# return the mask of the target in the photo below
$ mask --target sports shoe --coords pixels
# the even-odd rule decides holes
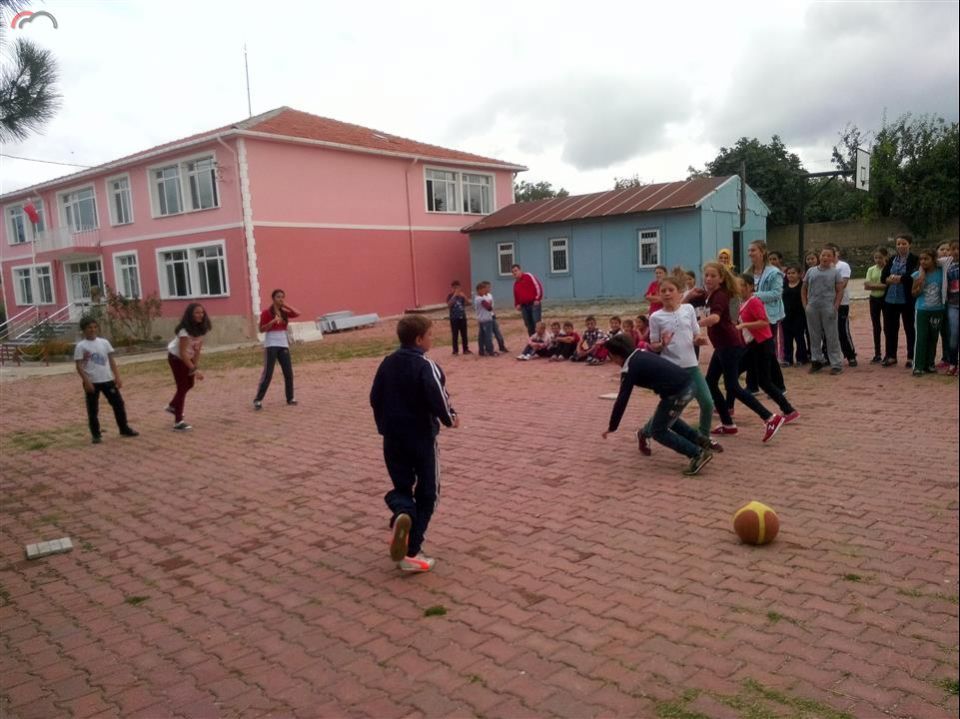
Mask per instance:
[[[171,405],[167,405],[164,409],[165,412],[175,415],[176,411],[174,407]]]
[[[586,360],[586,364],[591,365],[595,365],[599,364],[598,360],[594,357],[588,357]]]
[[[958,372],[958,367],[955,365],[951,365],[947,371],[946,374],[950,376],[957,376]]]
[[[907,360],[907,361],[904,366],[906,367],[904,368],[911,369],[913,366],[913,361],[911,360]]]
[[[830,371],[831,376],[832,375],[838,375],[842,373],[843,371],[841,367],[832,367]]]
[[[764,436],[763,437],[762,442],[766,443],[774,436],[785,423],[785,418],[781,415],[777,414],[772,416],[766,423]]]
[[[289,399],[291,400],[287,400],[287,405],[291,406],[295,406],[298,405],[298,401],[294,398]]]
[[[697,475],[706,464],[713,459],[713,453],[707,449],[702,449],[699,455],[691,459],[687,469],[683,470],[682,474],[686,476],[692,476]]]
[[[644,434],[642,430],[638,430],[636,434],[638,442],[639,451],[645,456],[651,456],[652,452],[648,439]]]
[[[135,437],[139,436],[139,432],[129,427],[120,430],[119,434],[124,437]]]
[[[464,349],[463,352],[464,355],[469,355],[474,353],[472,351],[468,349]]]
[[[873,364],[879,364],[883,362],[883,360],[881,356],[877,355],[872,358],[870,363]]]
[[[784,424],[789,424],[797,420],[800,416],[798,411],[795,410],[784,416]]]
[[[711,434],[718,435],[734,435],[738,433],[738,428],[734,425],[724,425],[720,424],[711,431]]]
[[[858,366],[858,362],[856,358],[852,358],[848,360],[848,365],[849,367],[854,368]]]
[[[100,435],[93,435],[92,438],[92,444],[101,444],[102,442],[102,436]]]
[[[516,357],[517,360],[523,361],[527,361],[531,358],[527,355],[525,354],[521,354]]]
[[[821,362],[812,361],[809,371],[810,374],[816,373],[822,370],[824,366]]]
[[[261,410],[263,406],[262,401],[258,400],[254,400],[253,402],[253,406],[255,410]]]
[[[724,450],[723,446],[716,440],[712,439],[708,439],[710,451],[715,452],[723,452]]]
[[[415,557],[406,556],[397,562],[397,568],[404,572],[415,573],[422,573],[430,571],[435,566],[435,559],[427,557],[422,552]]]
[[[950,366],[948,362],[944,361],[941,361],[936,364],[936,369],[939,370],[945,370],[949,368]]]
[[[914,377],[918,377],[923,376],[923,372],[919,370],[915,370],[911,373]]]
[[[191,430],[192,426],[182,419],[181,421],[174,424],[173,428],[174,430],[183,431]]]
[[[897,359],[889,357],[882,360],[882,366],[885,367],[893,366],[897,364]]]
[[[412,522],[410,515],[405,513],[399,513],[394,520],[392,537],[389,550],[391,561],[399,562],[405,558],[408,547],[409,535]]]

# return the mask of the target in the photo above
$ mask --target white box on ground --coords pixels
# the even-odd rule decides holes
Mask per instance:
[[[59,539],[40,542],[26,545],[25,549],[26,551],[27,559],[37,559],[54,554],[69,552],[74,548],[70,537],[64,537]]]

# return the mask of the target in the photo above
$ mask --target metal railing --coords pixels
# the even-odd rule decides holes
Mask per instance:
[[[45,230],[37,234],[35,242],[35,252],[46,252],[54,250],[58,250],[79,248],[94,249],[100,246],[99,228],[75,231],[67,227],[58,227]]]
[[[6,319],[4,322],[0,323],[0,340],[4,340],[11,336],[16,332],[28,325],[36,324],[39,320],[39,308],[35,306],[31,306]]]
[[[42,312],[37,308],[31,307],[15,316],[11,320],[19,318],[16,324],[8,323],[4,340],[9,343],[21,342],[28,337],[35,339],[42,335],[47,327],[51,328],[58,323],[70,321],[71,317],[70,313],[72,305],[67,304],[52,312]]]

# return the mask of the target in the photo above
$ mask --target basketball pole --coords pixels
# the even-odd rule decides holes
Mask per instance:
[[[798,263],[803,268],[804,248],[804,236],[805,216],[807,204],[815,198],[838,177],[854,175],[854,170],[839,170],[813,173],[801,173],[800,178],[800,202],[798,222]],[[826,182],[821,184],[811,196],[807,197],[808,179],[826,177],[831,178]]]

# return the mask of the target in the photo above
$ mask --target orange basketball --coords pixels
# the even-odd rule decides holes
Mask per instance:
[[[754,545],[760,545],[767,544],[773,541],[779,532],[779,518],[773,509],[757,501],[751,501],[735,513],[733,523],[735,532],[743,543]]]

